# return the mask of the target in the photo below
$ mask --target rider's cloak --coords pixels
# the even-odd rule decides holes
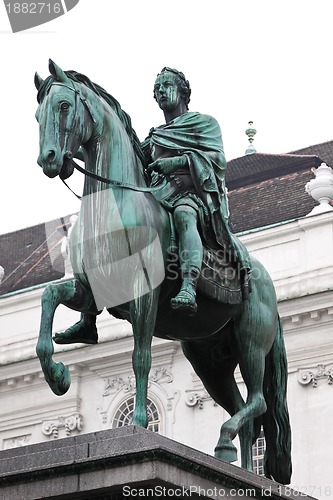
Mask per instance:
[[[163,125],[152,129],[142,145],[148,163],[152,161],[151,155],[154,148],[168,150],[168,156],[187,155],[191,177],[196,191],[208,211],[210,222],[210,231],[202,223],[200,229],[209,245],[215,249],[224,248],[240,262],[241,268],[250,270],[251,266],[249,255],[245,247],[237,237],[231,233],[228,222],[229,211],[228,207],[227,190],[225,184],[225,172],[227,165],[224,153],[221,131],[218,123],[213,117],[195,112],[188,112]],[[213,242],[211,235],[213,230]]]

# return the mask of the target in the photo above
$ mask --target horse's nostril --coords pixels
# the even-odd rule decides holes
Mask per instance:
[[[51,150],[47,156],[48,163],[49,161],[50,163],[54,160],[55,156],[55,152]]]

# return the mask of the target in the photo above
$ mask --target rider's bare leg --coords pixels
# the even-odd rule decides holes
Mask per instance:
[[[54,335],[53,339],[55,343],[60,344],[82,343],[91,344],[97,344],[98,340],[98,335],[96,325],[96,314],[81,313],[81,320],[63,332],[59,332]]]
[[[197,212],[191,207],[185,206],[177,206],[174,212],[174,218],[176,229],[178,234],[179,248],[179,258],[181,271],[183,280],[180,292],[171,301],[171,305],[173,309],[180,310],[188,314],[195,314],[197,310],[196,293],[197,282],[199,277],[202,264],[203,254],[203,248],[201,238],[197,226]]]

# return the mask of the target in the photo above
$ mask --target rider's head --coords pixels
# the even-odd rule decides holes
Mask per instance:
[[[175,69],[173,69],[169,67],[164,67],[161,71],[157,76],[157,79],[162,75],[166,73],[171,73],[174,77],[180,94],[184,99],[186,106],[187,110],[188,109],[188,105],[190,101],[191,90],[190,85],[188,80],[186,80],[185,75],[181,72]],[[157,99],[156,92],[154,87],[154,97],[156,101]]]

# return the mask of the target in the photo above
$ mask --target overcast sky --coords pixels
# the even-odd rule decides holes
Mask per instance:
[[[85,74],[111,92],[131,116],[133,124],[140,138],[144,139],[150,128],[163,123],[163,116],[152,96],[153,85],[157,73],[166,65],[182,70],[191,83],[192,93],[190,109],[213,115],[221,126],[227,160],[242,156],[247,146],[245,131],[248,121],[252,119],[258,132],[254,144],[258,152],[282,153],[333,139],[333,94],[332,75],[333,53],[333,0],[252,0],[170,0],[163,2],[152,0],[80,0],[79,4],[64,16],[42,26],[12,35],[3,2],[0,6],[1,115],[0,234],[12,231],[66,215],[79,210],[79,203],[58,179],[48,179],[37,164],[38,148],[38,126],[34,116],[37,105],[33,79],[36,69],[44,79],[48,74],[48,58],[52,59],[65,70],[74,69]],[[79,192],[82,188],[82,175],[76,174],[69,184]]]

